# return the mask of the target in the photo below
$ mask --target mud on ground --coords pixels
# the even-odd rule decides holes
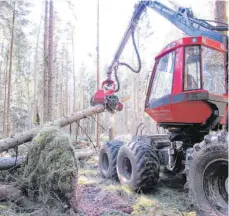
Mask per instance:
[[[131,215],[148,216],[196,216],[196,215],[189,199],[188,193],[183,190],[183,185],[184,181],[181,177],[177,177],[166,174],[163,174],[156,188],[146,194],[138,194],[133,192],[126,187],[119,184],[119,182],[111,180],[103,179],[99,173],[97,163],[98,165],[98,157],[94,157],[80,163],[78,187],[77,191],[78,197],[77,196],[78,201],[79,215],[88,216],[106,216],[110,215],[119,216]]]

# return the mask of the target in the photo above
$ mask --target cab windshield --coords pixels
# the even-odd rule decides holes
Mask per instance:
[[[175,56],[175,52],[174,51],[167,54],[159,59],[158,62],[153,83],[150,98],[150,100],[155,100],[163,97],[167,95],[171,94],[172,90],[173,75],[174,71]]]

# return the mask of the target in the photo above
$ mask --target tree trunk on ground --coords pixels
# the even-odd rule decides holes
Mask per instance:
[[[6,201],[10,200],[15,201],[19,199],[22,195],[22,192],[17,188],[13,185],[0,185],[0,201]]]
[[[7,170],[13,167],[18,166],[22,163],[25,158],[24,156],[20,156],[18,157],[6,157],[0,158],[0,171],[5,170]],[[89,149],[90,148],[86,149],[75,150],[75,157],[79,159],[90,157],[96,154],[95,150]]]
[[[11,126],[10,118],[11,112],[10,114],[11,102],[11,85],[12,69],[13,53],[14,37],[15,19],[15,14],[16,2],[14,2],[13,10],[12,23],[11,33],[10,50],[9,66],[8,81],[8,91],[7,96],[8,94],[7,101],[7,115],[6,113],[7,119],[7,128],[6,132],[7,136],[9,136],[10,130],[10,124]]]
[[[30,141],[35,137],[42,127],[41,125],[40,127],[34,128],[30,130],[20,133],[17,134],[13,136],[9,137],[5,139],[0,140],[0,153],[17,146]],[[54,125],[58,125],[59,127],[63,127],[72,123],[75,122],[79,121],[79,120],[87,117],[96,114],[100,113],[104,111],[104,106],[102,105],[97,105],[93,107],[91,107],[89,108],[79,112],[77,112],[69,116],[65,117],[63,117],[54,121],[53,122]]]
[[[43,95],[43,112],[44,110],[43,117],[43,122],[46,122],[48,119],[48,0],[45,0],[45,4],[44,27],[44,74],[43,79],[44,84]]]
[[[3,201],[10,201],[15,203],[19,206],[30,211],[33,210],[33,203],[30,201],[24,196],[23,197],[23,192],[13,184],[6,184],[4,185],[0,185],[0,202]]]
[[[0,170],[6,170],[12,168],[10,167],[18,166],[24,159],[25,158],[21,156],[19,157],[6,157],[0,158]]]
[[[55,103],[55,74],[53,68],[53,41],[54,23],[53,16],[54,18],[53,7],[53,0],[50,0],[49,11],[49,36],[48,61],[48,120],[50,121],[54,120],[55,116],[54,101]]]

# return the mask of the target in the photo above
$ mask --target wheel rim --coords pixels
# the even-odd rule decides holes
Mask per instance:
[[[128,180],[132,179],[131,178],[132,172],[132,166],[130,161],[129,158],[125,157],[124,157],[122,161],[122,169],[124,177]]]
[[[109,166],[109,161],[108,156],[105,152],[102,156],[102,166],[103,170],[107,171]]]
[[[228,179],[228,162],[225,160],[216,160],[210,163],[209,163],[204,172],[203,183],[204,191],[209,203],[213,208],[216,212],[220,212],[221,214],[226,215],[228,212],[228,189],[227,185]]]
[[[228,177],[225,182],[225,187],[227,194],[228,192]]]

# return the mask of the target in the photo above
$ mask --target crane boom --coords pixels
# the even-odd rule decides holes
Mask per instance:
[[[121,42],[116,52],[113,60],[111,64],[108,68],[107,73],[108,81],[111,77],[112,71],[118,63],[118,61],[130,37],[132,32],[136,27],[139,20],[142,14],[145,10],[148,7],[152,9],[165,18],[185,33],[190,36],[203,36],[214,40],[223,43],[225,36],[220,31],[228,31],[228,25],[216,26],[212,25],[205,21],[195,18],[190,8],[181,8],[177,11],[173,10],[168,7],[157,1],[141,1],[135,5],[135,9],[127,29]]]

